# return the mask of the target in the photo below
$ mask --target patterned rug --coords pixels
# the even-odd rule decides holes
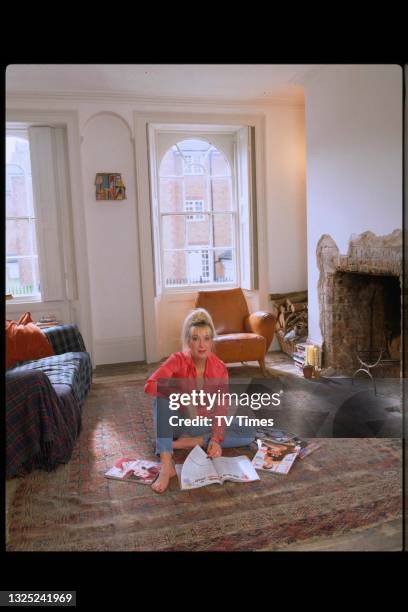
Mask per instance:
[[[83,411],[83,427],[70,462],[51,473],[37,470],[19,481],[10,509],[8,551],[245,551],[280,550],[297,542],[304,546],[319,539],[360,532],[398,520],[402,513],[401,468],[401,439],[321,439],[322,446],[303,461],[298,460],[287,476],[260,472],[260,481],[246,484],[227,482],[223,486],[213,485],[191,491],[180,491],[177,479],[172,479],[170,489],[163,495],[156,494],[147,486],[104,479],[104,473],[121,455],[154,459],[150,400],[143,392],[143,381],[104,382],[96,380]],[[249,447],[225,451],[224,455],[255,454]],[[187,452],[178,450],[176,460],[182,461]]]

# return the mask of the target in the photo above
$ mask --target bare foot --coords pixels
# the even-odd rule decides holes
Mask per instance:
[[[204,436],[197,436],[195,437],[182,437],[178,439],[173,441],[172,446],[175,449],[183,449],[192,448],[197,445],[204,446]]]
[[[167,464],[162,464],[161,467],[160,472],[156,480],[152,483],[151,487],[155,492],[159,493],[163,493],[168,488],[169,482],[172,477],[176,476],[176,471],[173,462]]]

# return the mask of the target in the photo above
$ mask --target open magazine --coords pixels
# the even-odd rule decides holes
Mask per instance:
[[[193,489],[209,485],[215,483],[222,484],[226,481],[245,482],[255,481],[260,479],[251,463],[250,459],[247,456],[210,458],[201,447],[197,445],[193,449],[189,454],[183,464],[176,464],[176,470],[179,480],[181,489]]]
[[[138,460],[134,460],[126,458],[120,458],[112,468],[105,473],[105,477],[125,481],[136,482],[142,484],[151,484],[155,481],[160,470],[160,463],[140,459]]]

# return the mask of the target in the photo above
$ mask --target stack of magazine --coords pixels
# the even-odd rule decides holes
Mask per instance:
[[[253,466],[258,470],[267,471],[272,473],[287,474],[297,458],[302,459],[321,446],[316,442],[309,442],[291,433],[277,430],[271,430],[270,433],[256,439],[258,449],[252,461]]]

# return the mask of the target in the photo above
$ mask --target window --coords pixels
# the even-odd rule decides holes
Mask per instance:
[[[161,161],[159,169],[159,217],[161,241],[161,253],[162,271],[165,288],[170,288],[212,283],[223,284],[236,282],[236,253],[237,209],[233,194],[233,175],[230,164],[224,155],[208,141],[188,139],[178,142],[167,150]],[[220,255],[226,251],[230,253],[230,264],[227,275],[222,265]],[[200,172],[190,172],[185,174],[186,167],[191,167],[192,161],[200,160]],[[179,163],[180,155],[183,163]],[[188,214],[192,212],[201,214]]]
[[[76,299],[76,279],[72,255],[72,230],[69,194],[69,172],[67,156],[65,128],[61,127],[39,126],[13,122],[6,125],[6,291],[14,296],[18,302],[32,301],[51,302],[63,302],[69,298]]]
[[[34,210],[31,165],[28,133],[23,131],[14,134],[10,132],[6,134],[6,293],[10,293],[15,297],[41,298],[37,242],[37,216]]]
[[[251,289],[256,287],[255,268],[257,260],[256,253],[256,217],[254,203],[254,181],[252,177],[252,153],[251,128],[239,126],[208,126],[200,131],[200,126],[149,124],[149,147],[156,293],[197,288],[201,286],[241,287]]]

